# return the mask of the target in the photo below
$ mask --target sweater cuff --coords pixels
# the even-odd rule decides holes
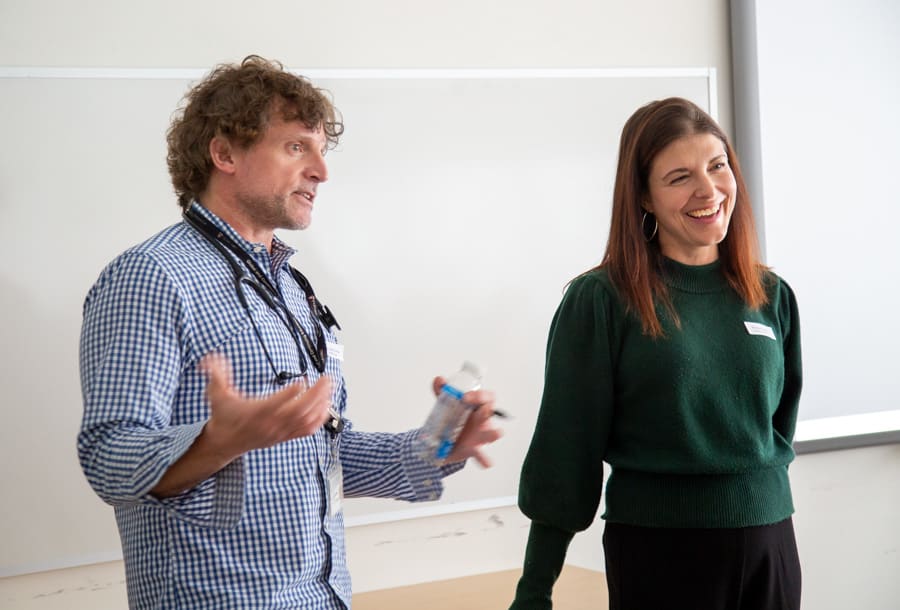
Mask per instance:
[[[552,589],[562,569],[569,544],[575,533],[532,521],[525,556],[523,573],[517,586],[515,599],[510,610],[550,610],[552,606]]]

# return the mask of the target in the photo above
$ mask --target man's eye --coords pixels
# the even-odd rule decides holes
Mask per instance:
[[[292,152],[302,153],[303,151],[303,147],[302,145],[298,143],[293,143],[295,144],[291,144],[290,148]]]

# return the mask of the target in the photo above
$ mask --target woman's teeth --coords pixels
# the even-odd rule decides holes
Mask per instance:
[[[719,211],[720,206],[715,206],[715,207],[703,209],[696,210],[686,213],[690,216],[694,218],[702,218],[711,216],[715,214]]]

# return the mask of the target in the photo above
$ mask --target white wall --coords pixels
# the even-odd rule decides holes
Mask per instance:
[[[160,0],[150,3],[109,0],[87,0],[75,3],[54,0],[0,3],[0,66],[159,67],[203,68],[252,53],[278,59],[290,67],[327,68],[514,68],[553,68],[714,66],[720,75],[719,115],[725,127],[731,126],[730,75],[727,0],[632,0],[623,3],[610,0],[461,0],[439,3],[408,0],[331,0],[326,2],[262,0],[253,4],[232,0],[185,2],[181,0]]]
[[[895,229],[900,223],[900,198],[892,183],[900,161],[900,13],[900,4],[894,0],[798,0],[782,2],[756,0],[759,120],[761,133],[761,169],[768,259],[797,292],[802,321],[804,358],[804,416],[818,418],[897,409],[900,379],[896,372],[896,341],[900,334],[900,285],[895,280],[900,248]]]

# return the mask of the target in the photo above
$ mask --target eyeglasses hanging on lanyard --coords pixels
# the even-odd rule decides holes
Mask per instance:
[[[295,377],[306,376],[307,366],[303,354],[307,354],[318,372],[324,373],[327,356],[327,342],[319,322],[328,327],[340,327],[331,311],[317,300],[309,282],[299,271],[290,266],[291,275],[306,295],[312,313],[318,319],[314,321],[316,336],[315,344],[284,302],[276,288],[248,253],[207,219],[189,208],[184,214],[185,221],[207,239],[222,255],[232,269],[235,290],[239,301],[247,314],[259,343],[274,374],[276,383],[282,385]],[[245,291],[245,285],[251,287],[266,304],[286,325],[297,347],[301,372],[279,371],[251,314]],[[238,261],[243,262],[243,268]]]

